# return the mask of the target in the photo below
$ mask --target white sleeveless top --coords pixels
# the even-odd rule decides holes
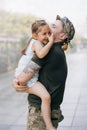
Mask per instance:
[[[34,52],[32,50],[32,46],[35,42],[37,40],[32,39],[30,42],[30,43],[26,51],[26,55],[23,55],[20,59],[18,65],[18,66],[15,71],[15,77],[17,77],[23,70],[30,61],[34,54]]]

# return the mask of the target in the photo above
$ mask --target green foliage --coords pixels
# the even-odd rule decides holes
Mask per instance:
[[[29,14],[30,15],[20,14],[13,13],[2,11],[4,10],[0,10],[0,34],[4,34],[12,36],[16,36],[17,35],[18,36],[26,34],[30,34],[31,30],[30,32],[30,27],[32,23],[33,22],[37,19],[41,19],[39,18],[38,18]]]

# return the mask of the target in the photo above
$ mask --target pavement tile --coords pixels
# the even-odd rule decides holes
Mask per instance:
[[[87,127],[83,127],[85,126],[81,127],[73,127],[69,130],[87,130]]]
[[[0,125],[3,124],[3,125],[6,124],[10,125],[14,123],[13,122],[16,120],[13,116],[1,115],[0,116]]]
[[[56,130],[71,130],[70,127],[58,127],[58,129]]]
[[[86,127],[87,129],[87,117],[75,117],[73,122],[72,126],[82,127]]]
[[[79,102],[77,110],[80,111],[86,111],[87,109],[87,104],[80,104]]]
[[[76,117],[84,118],[87,117],[87,109],[85,110],[84,108],[83,110],[79,109],[81,110],[77,109],[75,116]]]
[[[76,104],[67,103],[63,103],[61,106],[62,113],[66,119],[66,117],[73,117],[74,116],[74,112],[76,107]]]
[[[13,124],[14,125],[22,125],[20,124],[27,126],[27,114],[25,115],[20,115],[19,118],[17,118]]]
[[[10,126],[9,130],[26,130],[26,126],[22,125],[14,125]]]
[[[82,104],[87,104],[87,96],[83,96],[85,97],[81,97],[79,103]]]
[[[59,126],[66,127],[70,127],[72,124],[73,117],[64,117],[64,119],[59,125]]]
[[[10,126],[5,124],[3,125],[0,124],[0,130],[9,130],[9,128]]]

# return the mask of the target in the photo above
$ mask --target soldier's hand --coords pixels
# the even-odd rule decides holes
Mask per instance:
[[[13,81],[13,86],[16,91],[21,92],[28,92],[28,90],[29,88],[21,83],[17,81],[19,80],[15,79]]]

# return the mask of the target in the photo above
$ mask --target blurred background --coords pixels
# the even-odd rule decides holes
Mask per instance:
[[[13,89],[12,85],[12,81],[14,77],[14,71],[17,65],[19,59],[21,55],[20,51],[25,45],[28,39],[31,35],[31,31],[30,29],[31,25],[35,20],[39,19],[43,19],[47,21],[49,23],[53,22],[55,19],[57,14],[61,16],[62,17],[66,16],[71,20],[75,27],[76,32],[74,38],[71,42],[73,47],[68,47],[66,54],[69,71],[66,86],[65,94],[63,103],[62,107],[63,113],[65,117],[64,121],[59,125],[61,126],[57,129],[60,130],[87,130],[87,87],[86,89],[87,83],[87,78],[86,80],[87,74],[87,0],[0,0],[0,130],[26,130],[28,105],[27,102],[27,94],[23,93],[18,93]]]
[[[20,51],[26,43],[27,38],[29,38],[31,32],[30,27],[32,22],[33,22],[37,19],[44,19],[48,22],[53,22],[51,21],[55,20],[57,14],[59,14],[61,17],[66,16],[72,21],[75,27],[76,31],[76,32],[73,42],[72,40],[73,48],[69,51],[74,52],[81,51],[86,48],[87,48],[87,1],[85,0],[76,0],[78,1],[73,0],[69,1],[69,0],[46,0],[0,0],[0,73],[3,73],[14,69],[18,60],[20,56]]]

